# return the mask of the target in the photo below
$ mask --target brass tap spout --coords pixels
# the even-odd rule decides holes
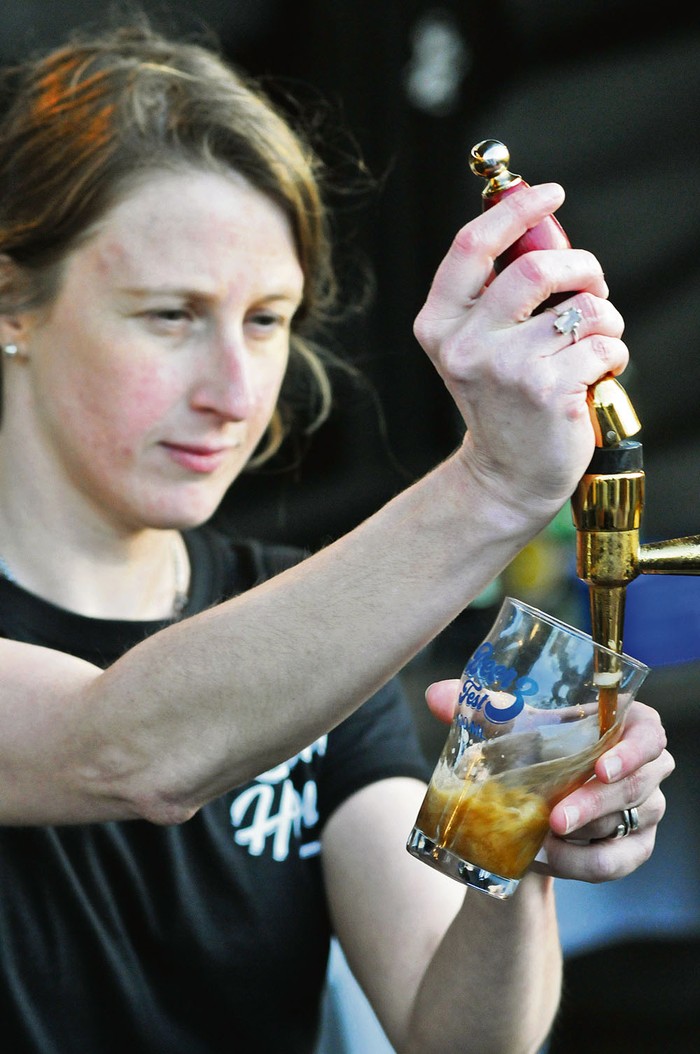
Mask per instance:
[[[640,572],[640,554],[639,531],[644,500],[645,477],[642,467],[642,448],[640,442],[626,439],[615,447],[598,447],[586,473],[578,485],[571,502],[573,520],[577,530],[577,575],[589,586],[592,630],[593,639],[615,652],[622,652],[626,587]]]
[[[641,546],[639,561],[639,572],[645,574],[666,574],[695,575],[700,573],[700,534],[671,540],[652,543],[647,543]]]

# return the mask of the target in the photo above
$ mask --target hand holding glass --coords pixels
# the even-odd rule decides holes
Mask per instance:
[[[627,710],[649,670],[643,663],[595,644],[590,636],[517,600],[506,598],[490,633],[467,663],[462,679],[457,710],[407,846],[409,853],[455,879],[502,899],[509,897],[540,849],[549,828],[549,815],[554,805],[593,775],[595,761],[620,738]]]

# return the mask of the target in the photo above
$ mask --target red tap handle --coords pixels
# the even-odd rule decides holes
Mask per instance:
[[[641,426],[628,396],[617,380],[610,373],[589,390],[589,405],[597,446],[614,446],[638,432]],[[528,186],[522,177],[509,171],[510,154],[502,142],[495,140],[485,140],[471,149],[470,167],[475,174],[487,180],[487,184],[482,193],[483,209],[488,209],[504,198]],[[571,248],[570,242],[562,226],[554,216],[550,215],[520,237],[494,262],[495,271],[500,271],[523,254],[533,250]],[[537,310],[542,311],[570,297],[571,291],[551,295]]]
[[[472,147],[470,166],[475,173],[488,181],[482,193],[482,206],[485,211],[504,198],[530,185],[522,177],[509,171],[507,166],[510,160],[509,153],[504,144],[496,140],[487,140]],[[494,262],[495,271],[499,272],[516,259],[532,250],[571,248],[571,243],[561,224],[553,215],[544,218],[538,225],[528,230]],[[536,310],[541,311],[568,298],[572,293],[564,292],[554,294]]]

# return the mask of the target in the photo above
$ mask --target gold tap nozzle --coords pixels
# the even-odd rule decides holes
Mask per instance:
[[[644,499],[644,478],[641,444],[633,440],[627,440],[613,448],[597,448],[589,470],[582,478],[571,500],[572,514],[577,531],[577,576],[589,586],[592,632],[593,640],[616,652],[622,652],[622,643],[626,586],[640,574],[639,530]]]

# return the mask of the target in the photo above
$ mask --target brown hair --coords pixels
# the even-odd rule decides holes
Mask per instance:
[[[0,251],[16,263],[15,280],[0,283],[0,313],[41,305],[57,294],[63,258],[86,237],[99,219],[141,177],[151,171],[192,166],[225,172],[236,170],[281,207],[290,220],[305,280],[303,301],[292,328],[290,368],[260,460],[277,450],[295,415],[293,385],[299,380],[299,361],[309,367],[317,389],[315,423],[327,415],[330,405],[330,388],[322,354],[309,340],[333,305],[335,290],[326,215],[319,188],[319,161],[302,136],[283,118],[259,87],[228,65],[212,48],[165,38],[143,21],[90,38],[74,37],[68,44],[6,73],[2,96],[10,100],[0,124]]]

